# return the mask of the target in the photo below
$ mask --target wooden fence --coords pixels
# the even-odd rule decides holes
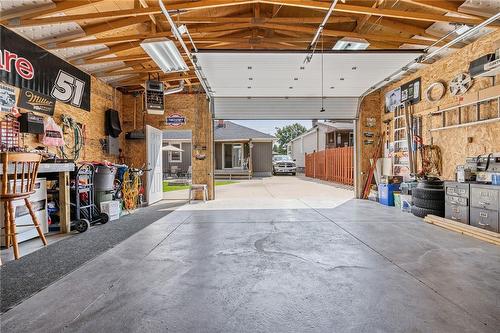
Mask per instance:
[[[348,185],[354,185],[354,163],[353,159],[354,153],[354,147],[342,147],[340,148],[332,148],[321,151],[308,154],[305,155],[305,176]]]

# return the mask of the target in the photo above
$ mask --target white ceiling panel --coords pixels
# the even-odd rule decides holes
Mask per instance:
[[[314,119],[354,119],[356,115],[359,97],[347,97],[323,98],[323,104],[324,112],[321,112],[322,105],[321,98],[295,97],[291,98],[269,97],[215,97],[213,100],[213,108],[215,119],[237,120],[248,119],[276,120],[277,119],[297,120]]]
[[[380,52],[367,51],[361,52],[330,52],[323,55],[316,53],[309,64],[303,63],[307,53],[303,52],[253,52],[221,51],[200,51],[196,56],[204,74],[215,97],[322,97],[359,97],[369,88],[421,55],[418,51]],[[321,68],[322,57],[324,64],[322,72]],[[323,71],[323,94],[322,91],[322,73]]]

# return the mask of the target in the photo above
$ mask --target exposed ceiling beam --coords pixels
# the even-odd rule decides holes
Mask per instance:
[[[184,16],[179,19],[179,23],[186,23],[184,24],[193,23],[285,23],[308,24],[318,24],[322,22],[323,18],[319,17],[295,16],[297,17],[278,17],[270,18],[259,16],[261,17],[192,17],[188,17]],[[328,23],[349,23],[356,22],[355,18],[344,16],[329,17]]]
[[[93,35],[97,35],[101,33],[108,32],[128,26],[145,22],[150,19],[147,17],[134,17],[136,18],[122,19],[87,26],[83,28],[84,32],[73,32],[68,34],[64,34],[53,37],[34,41],[38,44],[44,46],[51,43],[56,43],[70,41],[82,38]]]
[[[75,22],[96,19],[123,18],[128,18],[136,16],[148,16],[161,13],[160,7],[148,7],[144,8],[137,8],[90,13],[69,15],[53,17],[48,17],[36,19],[22,19],[8,22],[7,26],[14,27],[39,26],[43,25],[68,22]],[[253,0],[242,1],[218,0],[204,0],[206,1],[189,2],[178,4],[171,4],[166,6],[168,10],[181,10],[179,11],[205,9],[223,6],[231,6],[256,2]]]
[[[478,18],[477,16],[465,13],[459,11],[459,8],[463,1],[454,1],[454,2],[439,0],[400,0],[403,2],[411,4],[428,9],[439,10],[446,13],[447,12],[457,14],[464,15],[476,18]]]
[[[416,45],[426,45],[428,46],[434,43],[434,41],[417,39],[406,38],[392,35],[368,34],[363,34],[351,32],[334,30],[328,29],[324,29],[322,33],[326,36],[339,37],[350,37],[357,38],[366,39],[385,42],[396,42],[409,44]],[[296,31],[306,32],[314,34],[317,28],[286,25],[272,24],[263,24],[262,27],[270,29]]]
[[[28,6],[28,7],[23,9],[23,10],[16,9],[8,11],[4,11],[1,13],[1,17],[0,22],[4,23],[5,22],[12,19],[21,17],[26,15],[35,14],[39,12],[47,11],[48,10],[52,10],[56,8],[56,4],[54,3],[50,3],[39,6]]]
[[[476,25],[483,21],[482,19],[447,16],[411,11],[405,11],[390,9],[373,8],[362,6],[341,4],[337,4],[335,8],[334,12],[342,12],[356,14],[372,15],[410,20],[414,20],[428,22],[441,22],[456,23]],[[272,0],[262,0],[259,2],[271,4],[282,4],[282,5],[322,10],[328,10],[330,6],[330,2],[323,2],[308,0],[284,0],[280,1]]]
[[[118,52],[131,50],[140,46],[140,42],[129,42],[125,43],[119,44],[109,47],[108,49],[95,51],[67,58],[66,60],[70,62],[74,62],[75,64],[79,64],[83,61],[95,58],[98,58],[106,56],[111,55]]]

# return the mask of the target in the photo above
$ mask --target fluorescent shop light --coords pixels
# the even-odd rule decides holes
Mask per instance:
[[[174,42],[167,38],[163,37],[161,38],[153,38],[144,40],[140,45],[144,50],[160,68],[164,73],[183,72],[188,71],[188,67],[181,55]]]
[[[367,49],[370,44],[370,43],[363,39],[349,38],[342,38],[334,45],[333,50],[363,50]]]

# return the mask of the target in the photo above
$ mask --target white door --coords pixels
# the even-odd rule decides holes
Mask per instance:
[[[156,128],[146,125],[146,131],[147,169],[151,171],[146,171],[146,199],[149,205],[150,205],[161,200],[163,196],[162,175],[162,131]]]

